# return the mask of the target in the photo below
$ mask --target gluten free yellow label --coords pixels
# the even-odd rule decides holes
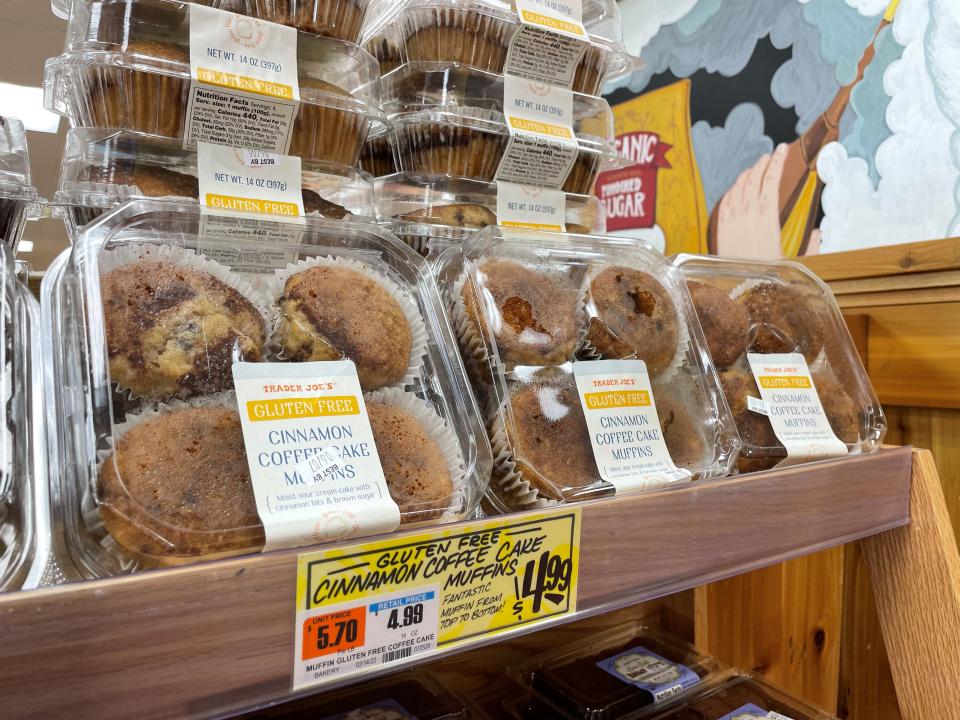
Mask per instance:
[[[569,22],[542,14],[527,10],[522,10],[522,19],[526,22],[544,27],[553,30],[565,32],[583,36],[584,34],[583,28],[577,24]]]
[[[376,609],[381,599],[400,595],[434,593],[439,603],[436,614],[436,647],[441,648],[508,632],[518,627],[575,612],[576,608],[581,517],[579,507],[515,518],[499,518],[447,528],[440,527],[418,534],[300,554],[298,561],[297,586],[297,611],[303,616],[335,607],[365,606]]]
[[[789,376],[761,375],[759,378],[759,383],[761,387],[775,389],[807,389],[812,387],[812,383],[810,378],[806,376]]]
[[[253,422],[288,420],[298,418],[357,415],[361,412],[356,396],[331,396],[323,397],[285,398],[256,400],[247,402],[248,419]]]
[[[224,210],[248,212],[291,217],[298,217],[300,214],[298,206],[294,203],[232,196],[212,193],[207,193],[205,205],[209,207]]]
[[[516,117],[510,117],[509,121],[512,128],[518,130],[525,131],[542,135],[564,139],[572,139],[574,136],[572,130],[568,127],[557,125]]]
[[[197,72],[197,80],[209,85],[247,92],[280,99],[294,100],[294,91],[292,86],[285,84],[272,82],[250,77],[203,67],[198,67]]]
[[[501,224],[506,227],[513,227],[542,231],[557,232],[563,232],[563,226],[556,224],[514,221],[505,221]]]
[[[610,391],[584,394],[584,401],[588,410],[612,409],[631,407],[647,407],[651,405],[650,393],[639,390],[637,391]]]

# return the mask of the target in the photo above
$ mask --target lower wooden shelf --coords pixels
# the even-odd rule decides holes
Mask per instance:
[[[0,696],[5,717],[150,718],[177,716],[214,717],[289,696],[293,654],[296,563],[298,551],[285,551],[176,569],[0,596]],[[583,504],[577,618],[630,605],[908,524],[911,475],[911,449],[896,447],[879,453],[677,488],[670,491]]]

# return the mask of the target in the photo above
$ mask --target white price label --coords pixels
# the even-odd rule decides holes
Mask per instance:
[[[847,447],[833,432],[818,395],[809,369],[803,355],[798,353],[780,354],[766,354],[748,353],[747,357],[763,403],[775,434],[787,451],[787,459],[779,464],[784,466],[819,459],[845,456],[848,452]]]
[[[602,360],[574,363],[574,373],[597,465],[602,478],[613,485],[618,493],[637,492],[689,480],[693,477],[689,471],[676,467],[671,458],[664,439],[645,362],[640,360]]]
[[[561,190],[512,183],[501,181],[497,183],[497,220],[499,225],[506,227],[515,227],[556,232],[565,232],[566,196]]]
[[[198,141],[260,149],[285,154],[289,148],[300,99],[297,54],[298,33],[294,28],[196,4],[190,4],[190,48],[191,86],[184,136],[185,145],[191,146]]]
[[[234,363],[233,374],[244,439],[258,513],[263,524],[266,540],[264,551],[394,531],[400,524],[400,510],[388,492],[353,361],[344,360],[327,362],[283,363]]]
[[[578,145],[573,129],[573,96],[570,90],[505,74],[504,79],[504,112],[510,137],[496,174],[496,180],[558,189],[563,186],[577,157]]]

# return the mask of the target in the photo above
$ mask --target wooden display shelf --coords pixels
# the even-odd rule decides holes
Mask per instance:
[[[179,716],[217,716],[286,697],[290,693],[294,634],[295,575],[298,551],[285,551],[120,578],[80,583],[0,597],[0,693],[5,717],[148,718]],[[579,617],[633,604],[901,526],[909,522],[911,449],[899,448],[862,456],[683,487],[669,491],[583,504],[578,601]]]

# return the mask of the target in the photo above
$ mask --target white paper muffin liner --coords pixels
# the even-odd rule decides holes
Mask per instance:
[[[276,302],[283,296],[286,282],[293,275],[314,267],[337,267],[355,271],[374,281],[397,301],[406,319],[411,332],[411,349],[407,372],[401,379],[386,386],[401,388],[414,385],[421,379],[429,346],[429,339],[425,322],[415,299],[399,285],[382,273],[362,262],[346,257],[316,256],[289,264],[286,268],[276,271],[271,281],[267,282],[277,321],[267,343],[278,360],[286,360],[282,346],[282,338],[286,333],[289,321],[284,317]],[[363,308],[358,308],[358,312],[363,312]]]
[[[458,438],[455,432],[437,412],[432,404],[412,393],[396,387],[388,387],[365,394],[365,401],[401,408],[416,418],[423,427],[427,435],[436,443],[442,454],[449,471],[453,488],[447,508],[440,517],[415,523],[403,523],[402,528],[456,521],[461,518],[467,503],[467,486],[466,467]]]
[[[542,497],[539,492],[522,474],[518,468],[515,455],[511,446],[504,419],[508,410],[509,398],[503,403],[491,398],[488,408],[488,432],[493,454],[493,468],[491,478],[491,484],[499,500],[510,510],[517,511],[547,508],[562,505],[560,501]]]
[[[142,423],[168,413],[189,408],[210,407],[222,407],[236,410],[236,396],[231,390],[210,395],[194,397],[186,400],[172,400],[154,403],[126,416],[124,422],[114,424],[110,437],[106,438],[107,446],[96,451],[96,473],[85,486],[81,500],[81,510],[84,526],[89,533],[100,538],[99,545],[104,555],[110,558],[105,562],[118,564],[122,572],[131,572],[145,565],[146,558],[139,557],[119,545],[108,532],[99,511],[99,503],[96,498],[96,488],[103,465],[113,454],[115,448],[125,434]],[[196,562],[203,558],[193,557],[188,561]],[[147,566],[153,567],[154,563],[146,563]],[[171,564],[175,564],[175,559],[171,558]]]
[[[254,287],[247,278],[225,266],[209,259],[193,250],[165,244],[161,245],[146,242],[117,245],[100,253],[99,260],[99,272],[101,276],[124,266],[144,261],[165,262],[183,266],[209,274],[235,290],[251,303],[260,315],[263,322],[265,342],[261,350],[264,355],[269,345],[270,329],[275,323],[274,319],[275,312],[267,293]],[[130,401],[161,401],[169,398],[145,398],[122,386],[111,378],[114,387]]]
[[[470,378],[477,382],[488,386],[494,361],[489,353],[484,339],[478,326],[469,316],[463,294],[469,279],[469,273],[465,270],[455,281],[449,291],[448,311],[451,323],[460,345],[461,355]]]
[[[659,382],[672,377],[686,362],[690,344],[690,336],[688,326],[690,318],[686,317],[684,298],[678,289],[671,283],[661,281],[658,276],[658,269],[653,262],[638,262],[631,257],[631,262],[622,266],[647,273],[667,292],[673,304],[677,319],[678,339],[676,351],[670,363],[657,375],[651,375],[651,380],[655,379]],[[600,263],[589,266],[582,282],[580,292],[580,310],[584,316],[582,324],[585,329],[576,354],[578,359],[592,361],[606,358],[588,339],[590,323],[593,317],[590,311],[590,286],[595,276],[610,266],[616,266],[615,262]]]
[[[748,291],[761,284],[768,283],[775,283],[789,287],[789,283],[785,283],[781,280],[777,278],[751,278],[742,282],[733,288],[729,294],[730,299],[735,301]],[[807,363],[811,373],[828,367],[829,364],[826,357],[826,337],[824,337],[823,346],[814,361]],[[747,350],[744,354],[744,364],[749,371],[749,363],[746,362],[746,352],[750,352],[749,344]],[[751,319],[751,329],[753,326],[752,317]],[[823,330],[827,331],[826,326]]]

